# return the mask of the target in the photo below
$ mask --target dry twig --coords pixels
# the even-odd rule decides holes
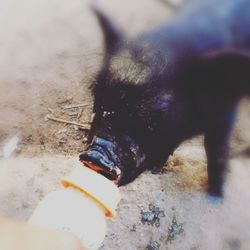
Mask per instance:
[[[75,108],[84,107],[89,105],[89,103],[83,103],[79,104],[72,104],[66,105],[62,108],[65,109],[70,109]]]
[[[85,124],[79,123],[72,121],[65,120],[60,118],[53,117],[53,116],[48,115],[45,117],[49,120],[50,120],[63,123],[68,124],[76,125],[77,126],[82,129],[87,130],[91,129],[90,128],[90,124]]]
[[[83,111],[83,108],[79,107],[78,110],[77,120],[78,119],[80,119],[82,115]]]

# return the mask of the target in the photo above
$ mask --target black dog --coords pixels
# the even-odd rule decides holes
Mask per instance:
[[[134,180],[143,170],[150,169],[155,172],[160,170],[170,155],[182,141],[204,132],[208,166],[209,193],[216,196],[222,196],[222,185],[228,157],[228,144],[238,102],[242,96],[250,93],[250,0],[231,0],[209,1],[201,0],[194,3],[181,12],[172,23],[160,27],[128,41],[120,34],[109,20],[99,11],[95,11],[104,34],[106,50],[103,65],[93,84],[94,104],[94,110],[95,116],[90,133],[88,149],[80,156],[80,160],[91,162],[98,166],[100,171],[111,179],[116,180],[119,185],[124,185]]]

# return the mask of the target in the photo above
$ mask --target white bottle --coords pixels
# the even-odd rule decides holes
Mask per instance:
[[[120,194],[116,185],[105,177],[84,166],[77,166],[69,176],[62,179],[61,181],[65,188],[64,189],[52,192],[45,197],[39,204],[29,219],[29,223],[54,229],[59,229],[70,232],[78,236],[82,240],[83,244],[87,249],[94,250],[98,249],[101,245],[104,239],[106,231],[106,217],[115,217],[115,210],[120,200]]]

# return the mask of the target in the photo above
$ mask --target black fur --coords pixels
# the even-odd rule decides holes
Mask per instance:
[[[123,185],[132,181],[147,168],[155,172],[159,171],[178,145],[185,140],[202,133],[205,135],[205,146],[208,162],[209,193],[221,197],[223,180],[228,158],[228,144],[238,101],[250,92],[250,0],[231,0],[209,1],[201,0],[194,3],[184,10],[170,23],[143,34],[131,40],[126,40],[103,14],[95,10],[105,37],[106,53],[103,65],[93,85],[95,119],[93,120],[89,144],[94,136],[102,137],[114,143],[118,160],[113,160],[123,172],[118,184]],[[92,150],[90,145],[88,150],[83,155]]]

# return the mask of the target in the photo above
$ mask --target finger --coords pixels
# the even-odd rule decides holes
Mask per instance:
[[[65,232],[57,230],[49,230],[35,226],[19,222],[15,222],[7,219],[0,219],[0,249],[11,250],[86,250],[83,246],[81,242],[77,237],[72,234]]]

